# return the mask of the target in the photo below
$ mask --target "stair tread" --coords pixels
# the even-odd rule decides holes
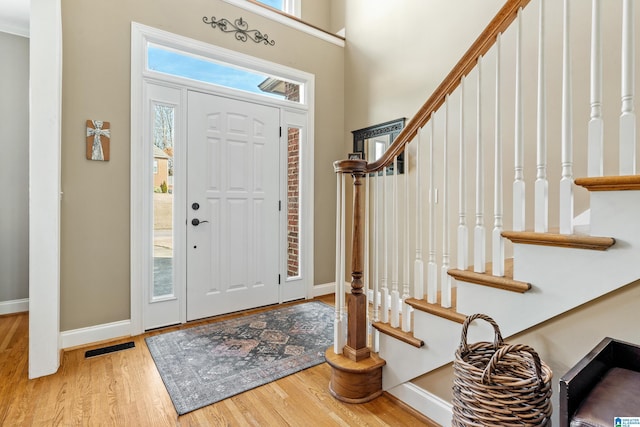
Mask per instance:
[[[406,303],[415,309],[462,324],[466,318],[466,315],[457,312],[456,308],[457,304],[457,288],[451,288],[451,308],[446,308],[441,305],[441,291],[437,291],[437,296],[436,303],[430,303],[425,299],[410,298],[406,300]]]
[[[452,291],[452,307],[448,308],[442,307],[439,303],[440,298],[438,298],[438,303],[430,303],[426,300],[411,298],[407,299],[406,302],[408,304],[416,310],[425,312],[462,324],[467,316],[461,313],[458,313],[455,308],[455,287]]]
[[[519,232],[515,231],[505,231],[500,234],[514,243],[573,248],[597,250],[603,251],[615,244],[615,239],[611,237],[604,237],[576,234],[569,235],[549,232],[545,233],[528,231]]]
[[[424,346],[424,341],[420,339],[415,337],[412,332],[405,332],[400,328],[392,327],[390,324],[381,322],[375,322],[371,325],[381,332],[398,339],[406,343],[418,348]]]
[[[505,272],[504,276],[496,276],[492,275],[492,263],[487,263],[484,274],[473,271],[473,266],[465,270],[455,269],[449,269],[448,274],[457,280],[463,281],[485,286],[521,293],[527,292],[531,288],[531,284],[513,279],[513,259],[505,259]]]
[[[613,191],[636,190],[640,190],[640,175],[629,175],[625,176],[612,176],[588,177],[578,178],[574,180],[575,184],[583,187],[590,191]]]

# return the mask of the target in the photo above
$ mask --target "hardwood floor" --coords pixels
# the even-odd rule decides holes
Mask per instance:
[[[182,416],[178,417],[144,341],[147,336],[179,328],[192,327],[193,323],[111,342],[110,344],[134,340],[135,348],[88,359],[84,358],[84,352],[107,344],[65,351],[62,356],[60,369],[56,374],[28,381],[28,313],[0,316],[0,426],[340,426],[412,426],[435,425],[391,396],[386,394],[369,403],[356,405],[343,403],[333,398],[328,391],[330,367],[325,363]],[[214,321],[237,316],[231,315],[207,321]]]

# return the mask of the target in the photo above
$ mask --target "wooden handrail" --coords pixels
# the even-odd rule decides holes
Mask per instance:
[[[515,19],[520,8],[524,8],[531,0],[508,0],[464,55],[413,118],[412,118],[380,159],[366,165],[365,172],[370,173],[379,171],[391,165],[394,158],[401,154],[408,143],[416,136],[418,132],[428,121],[433,113],[444,103],[446,96],[451,94],[459,85],[462,79],[476,66],[478,58],[486,54],[495,43],[498,34],[504,32]],[[335,171],[349,172],[353,164],[348,164],[349,160],[335,161]]]

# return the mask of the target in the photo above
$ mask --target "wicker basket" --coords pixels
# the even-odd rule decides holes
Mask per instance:
[[[533,348],[523,345],[505,345],[497,323],[487,315],[475,314],[466,318],[463,326],[460,346],[455,353],[454,368],[453,403],[453,426],[551,426],[550,416],[552,412],[551,397],[551,383],[552,371],[539,357]],[[481,342],[469,345],[467,341],[468,326],[476,319],[483,319],[493,326],[495,334],[493,343]]]

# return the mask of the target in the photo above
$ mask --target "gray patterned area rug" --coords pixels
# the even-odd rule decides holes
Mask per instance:
[[[145,338],[149,349],[178,414],[181,415],[324,362],[324,351],[332,344],[334,308],[324,303],[314,301],[274,309],[259,313],[153,336]]]

